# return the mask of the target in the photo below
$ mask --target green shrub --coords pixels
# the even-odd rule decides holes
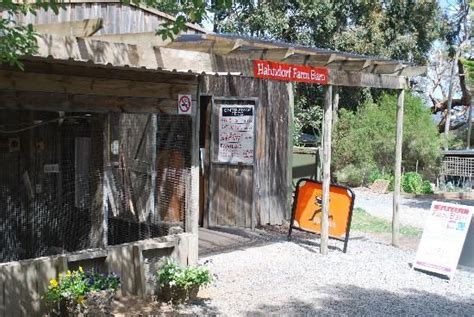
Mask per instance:
[[[422,184],[421,193],[424,194],[432,194],[433,192],[430,181],[424,180]]]
[[[389,190],[393,190],[393,184],[394,178],[392,174],[384,172],[377,169],[375,169],[371,171],[368,178],[368,185],[373,184],[376,180],[380,179],[389,181]]]
[[[364,184],[364,179],[365,177],[363,169],[355,167],[354,165],[349,165],[340,170],[341,171],[336,171],[335,174],[338,183],[346,184],[349,186],[354,187],[358,187]]]
[[[185,302],[196,297],[200,287],[210,284],[212,280],[212,276],[207,267],[203,266],[193,266],[185,267],[180,265],[174,260],[170,258],[166,258],[163,266],[158,271],[156,274],[155,279],[160,289],[159,298],[166,302],[180,303]]]
[[[368,166],[375,166],[378,170],[393,169],[395,158],[395,140],[397,99],[396,95],[384,94],[375,103],[367,102],[356,112],[341,109],[339,120],[335,127],[333,137],[333,153],[332,168],[335,172],[343,171],[345,167],[351,165],[355,168],[364,169]],[[403,134],[403,167],[407,170],[415,170],[418,162],[418,169],[424,175],[433,175],[439,166],[440,148],[440,137],[429,110],[419,98],[408,93],[405,96],[404,129]],[[369,173],[366,178],[371,181],[376,176]]]
[[[404,192],[409,193],[419,194],[422,193],[422,189],[423,181],[421,175],[415,172],[408,172],[404,174],[403,173],[401,180],[401,187]]]

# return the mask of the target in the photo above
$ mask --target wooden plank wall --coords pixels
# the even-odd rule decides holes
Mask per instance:
[[[50,279],[55,278],[69,269],[73,269],[71,262],[75,255],[65,255],[46,257],[0,264],[0,317],[16,317],[43,316],[47,313],[47,309],[42,298],[48,287]],[[106,257],[106,264],[108,272],[115,272],[120,276],[122,284],[119,294],[123,296],[139,294],[138,286],[143,286],[145,281],[153,280],[153,271],[145,275],[141,274],[144,268],[150,264],[144,253],[134,254],[133,249],[153,251],[161,255],[153,260],[158,261],[161,257],[170,255],[183,265],[195,265],[194,260],[197,250],[191,250],[191,242],[193,238],[192,234],[185,233],[177,235],[128,243],[101,249]],[[89,252],[90,259],[94,258],[95,251]],[[83,254],[85,260],[87,260],[87,254]]]
[[[80,21],[86,19],[99,18],[103,18],[103,28],[95,34],[99,35],[125,33],[151,32],[157,29],[159,25],[169,21],[160,16],[139,8],[118,3],[95,3],[91,2],[83,3],[72,3],[68,4],[67,1],[59,10],[57,15],[51,10],[46,11],[42,9],[37,12],[36,15],[29,13],[25,16],[18,17],[19,22],[26,23],[39,24],[74,21]],[[189,34],[199,33],[189,28],[187,32]]]
[[[289,193],[287,176],[289,131],[289,97],[286,83],[274,81],[235,76],[207,76],[202,76],[202,82],[200,91],[201,95],[212,95],[218,97],[228,96],[243,97],[259,97],[259,104],[256,114],[257,137],[255,176],[254,185],[256,189],[256,208],[257,224],[281,224],[289,207],[288,200]]]
[[[179,94],[189,94],[196,95],[197,87],[197,79],[196,75],[144,72],[129,70],[107,69],[96,67],[89,67],[42,62],[25,62],[25,71],[23,72],[6,65],[0,65],[0,108],[9,109],[26,109],[52,111],[87,112],[103,112],[156,113],[177,114],[177,100]]]
[[[47,257],[32,260],[19,261],[0,265],[0,317],[15,316],[37,316],[46,311],[43,303],[41,297],[47,289],[49,280],[57,277],[59,273],[66,271],[66,258],[63,256]]]

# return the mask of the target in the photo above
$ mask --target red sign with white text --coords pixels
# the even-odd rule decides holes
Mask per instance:
[[[311,67],[302,65],[286,64],[261,60],[254,60],[253,63],[254,77],[259,78],[272,79],[285,81],[324,84],[328,83],[329,72],[327,68]]]

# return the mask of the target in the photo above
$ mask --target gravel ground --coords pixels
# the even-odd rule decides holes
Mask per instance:
[[[341,252],[342,242],[330,241],[332,248],[327,256],[320,256],[317,240],[314,235],[296,232],[292,241],[287,241],[286,236],[287,229],[283,227],[270,227],[256,233],[246,232],[247,239],[227,249],[211,250],[218,253],[204,255],[199,263],[207,262],[210,269],[217,277],[213,284],[200,292],[198,301],[178,308],[156,303],[122,303],[123,309],[118,311],[142,315],[173,314],[244,316],[254,316],[274,314],[283,315],[342,316],[474,316],[474,272],[457,271],[451,282],[438,276],[412,270],[410,266],[415,256],[416,247],[400,249],[391,247],[383,237],[352,232],[347,254]],[[387,219],[391,218],[392,194],[375,194],[363,189],[356,189],[356,207],[363,208],[370,213]],[[401,223],[422,228],[431,205],[431,199],[419,199],[402,197]],[[473,201],[458,201],[454,202],[474,205]]]
[[[392,215],[393,193],[383,194],[372,193],[368,188],[356,188],[354,190],[356,197],[355,202],[355,206],[365,210],[372,215],[386,219],[391,221]],[[429,210],[433,199],[429,198],[414,198],[401,195],[400,220],[401,224],[423,228],[426,220],[429,214]],[[474,206],[474,200],[444,200],[442,201],[473,206]]]
[[[290,243],[281,235],[272,234],[269,238],[268,233],[262,235],[258,243],[202,258],[200,262],[208,262],[210,268],[218,277],[212,286],[200,293],[201,299],[193,305],[182,307],[178,312],[196,314],[253,315],[281,314],[316,315],[362,315],[366,316],[405,315],[428,316],[474,316],[474,274],[458,271],[453,281],[449,282],[442,278],[411,270],[410,265],[415,256],[415,252],[393,248],[364,234],[353,234],[347,253],[332,249],[328,256],[321,256],[314,237],[299,233]],[[341,247],[341,242],[332,242],[333,246]]]

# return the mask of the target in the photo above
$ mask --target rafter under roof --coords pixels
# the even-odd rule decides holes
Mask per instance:
[[[420,75],[426,72],[426,66],[417,66],[410,63],[378,57],[368,56],[319,48],[306,47],[282,42],[261,40],[253,38],[232,35],[210,34],[188,34],[177,37],[173,42],[168,44],[167,47],[177,49],[202,52],[231,57],[250,59],[260,59],[280,62],[292,64],[298,64],[321,67],[326,67],[335,70],[410,77]]]

